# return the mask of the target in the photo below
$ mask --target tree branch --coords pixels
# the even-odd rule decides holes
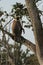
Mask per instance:
[[[8,58],[10,63],[12,64],[10,65],[15,65],[10,56]]]
[[[19,41],[17,40],[16,42],[22,43],[29,48],[31,49],[29,50],[32,50],[35,54],[36,52],[36,45],[31,42],[23,37],[21,36]],[[13,40],[15,40],[14,37],[14,35],[8,32],[2,28],[1,27],[0,25],[0,30],[4,32],[10,36]]]
[[[11,20],[4,25],[4,29],[6,26],[7,25],[14,19],[12,18]]]

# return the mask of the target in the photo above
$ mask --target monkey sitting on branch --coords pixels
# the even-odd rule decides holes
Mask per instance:
[[[16,16],[15,20],[13,20],[12,25],[12,32],[14,36],[14,40],[16,41],[19,40],[22,33],[22,29],[25,34],[24,28],[23,30],[21,23],[20,22],[19,16]]]

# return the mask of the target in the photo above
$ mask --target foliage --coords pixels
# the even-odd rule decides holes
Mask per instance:
[[[26,9],[24,5],[20,3],[16,3],[15,6],[14,4],[11,12],[15,12],[14,13],[17,17],[18,15],[22,18],[23,15],[28,15],[27,7]]]
[[[4,14],[2,13],[4,12],[0,11],[0,17]]]
[[[6,62],[9,63],[8,59],[9,59],[8,57],[10,56],[13,61],[15,65],[24,65],[25,64],[25,65],[39,65],[38,61],[35,55],[29,55],[29,52],[30,50],[27,49],[26,52],[24,52],[21,49],[22,44],[19,43],[14,43],[14,45],[9,44],[9,41],[10,39],[9,39],[10,37],[8,36],[8,39],[6,39],[7,36],[5,35],[5,33],[2,32],[2,33],[4,36],[2,36],[2,40],[1,40],[2,42],[0,42],[0,44],[2,44],[2,45],[0,45],[0,48],[3,47],[7,49],[7,54],[4,53],[5,52],[5,50],[4,51],[2,51],[3,53],[2,54],[0,54],[0,59],[1,59],[1,61],[0,62],[1,64],[0,65],[6,65]],[[16,16],[20,16],[20,19],[22,19],[23,16],[26,16],[27,19],[29,20],[30,23],[31,23],[31,21],[26,6],[20,3],[17,3],[13,5],[12,10],[11,10],[11,13],[9,14],[5,11],[4,12],[0,11],[0,18],[2,15],[4,15],[4,17],[0,19],[1,24],[2,28],[6,29],[7,30],[6,28],[7,28],[7,25],[8,25],[10,26],[9,23],[11,22],[11,20],[9,22],[7,22],[7,24],[5,24],[5,28],[3,27],[2,22],[4,22],[5,23],[7,18],[8,19],[8,17],[11,17],[12,18],[13,17],[14,20],[15,14]],[[24,27],[29,28],[32,27],[32,25],[28,23],[26,23],[30,25],[26,25]],[[41,0],[35,0],[35,3],[36,3]],[[42,11],[39,10],[38,9],[39,13],[41,13],[42,14]],[[4,59],[1,59],[1,55],[2,55],[2,56]],[[15,50],[12,52],[12,49]],[[22,21],[22,22],[25,22],[25,21]],[[0,49],[0,52],[1,52],[1,49]],[[4,17],[6,18],[4,19]],[[11,28],[9,27],[9,29]],[[5,61],[4,61],[5,58]],[[7,59],[7,62],[6,59]],[[7,64],[10,65],[10,64]],[[6,56],[8,56],[6,57]],[[1,62],[2,61],[2,63]],[[5,14],[5,15],[4,15]],[[28,55],[28,56],[27,56]]]
[[[15,65],[25,65],[23,64],[28,65],[28,64],[31,65],[37,65],[35,64],[39,65],[38,61],[35,55],[33,55],[29,54],[29,50],[27,48],[25,52],[21,49],[21,44],[19,43],[15,43],[13,47],[13,45],[9,45],[8,50],[7,48],[2,50],[1,52],[0,50],[0,58],[1,62],[0,60],[1,65],[8,65],[6,64],[10,65],[9,58],[8,59],[9,55],[10,52],[10,57],[12,58]],[[14,49],[12,53],[12,47]],[[7,49],[7,50],[6,51],[6,49]]]

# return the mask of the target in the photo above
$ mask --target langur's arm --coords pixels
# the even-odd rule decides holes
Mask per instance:
[[[25,34],[25,31],[23,27],[22,29],[24,34]]]

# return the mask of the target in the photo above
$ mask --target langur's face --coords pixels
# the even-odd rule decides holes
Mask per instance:
[[[19,20],[19,17],[17,17],[17,20]]]

